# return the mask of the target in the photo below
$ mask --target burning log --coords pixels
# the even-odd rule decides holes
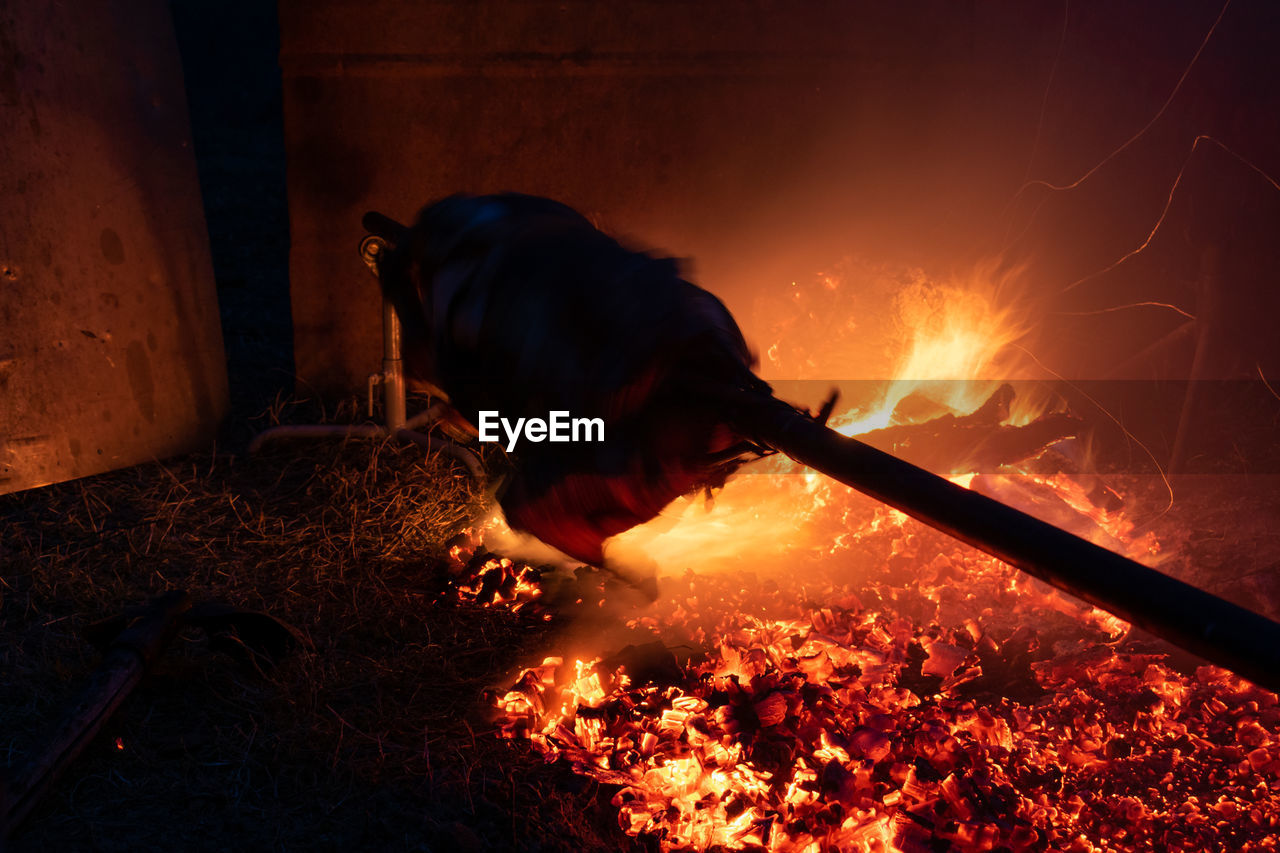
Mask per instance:
[[[922,422],[895,425],[861,434],[859,440],[927,470],[958,473],[987,470],[1024,461],[1039,455],[1051,444],[1078,435],[1082,425],[1079,419],[1067,413],[1053,413],[1042,416],[1024,426],[1005,425],[1015,393],[1011,385],[1000,386],[983,405],[969,415],[959,416],[949,413]]]
[[[400,244],[377,268],[385,292],[402,319],[408,369],[447,392],[464,416],[476,423],[480,409],[522,414],[564,410],[613,423],[613,438],[597,446],[563,448],[544,443],[525,455],[502,500],[510,521],[574,557],[600,565],[604,539],[649,519],[678,495],[720,483],[745,460],[773,449],[1182,647],[1274,689],[1280,689],[1280,625],[839,433],[781,401],[751,371],[753,363],[739,330],[723,305],[707,292],[679,278],[675,265],[626,250],[571,209],[550,200],[509,194],[484,197],[455,196],[427,207],[409,231],[377,214],[366,215],[365,226]]]

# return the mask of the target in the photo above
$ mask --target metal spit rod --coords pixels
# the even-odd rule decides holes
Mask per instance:
[[[735,424],[747,434],[804,464],[1016,567],[1041,580],[1271,690],[1280,692],[1280,624],[1196,587],[1162,573],[854,439],[842,435],[773,398],[744,412]]]

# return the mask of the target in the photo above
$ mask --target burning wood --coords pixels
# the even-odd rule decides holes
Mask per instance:
[[[1107,543],[1109,550],[829,429],[829,406],[816,418],[778,400],[754,374],[736,325],[718,302],[647,257],[626,252],[567,208],[529,197],[458,198],[427,208],[395,262],[380,272],[423,370],[459,398],[495,394],[513,406],[568,393],[595,404],[561,408],[607,414],[615,404],[662,414],[640,443],[615,448],[616,477],[593,480],[595,456],[545,470],[536,512],[519,488],[505,498],[514,523],[598,565],[603,538],[654,516],[676,493],[721,482],[745,457],[772,449],[898,510],[880,509],[848,531],[876,570],[855,585],[813,577],[761,584],[753,577],[686,575],[629,624],[630,639],[592,656],[553,655],[525,670],[494,700],[500,730],[610,787],[622,829],[667,850],[916,850],[1275,849],[1280,836],[1280,709],[1275,695],[1220,668],[1176,671],[1162,652],[1127,641],[1127,619],[1273,687],[1280,671],[1280,626],[1119,555],[1145,549],[1068,479],[1041,478],[1034,483],[1067,526]],[[1012,394],[1006,386],[973,414],[884,429],[869,439],[949,472],[1025,460],[1078,428],[1067,416],[1046,416],[1020,428],[1005,425]],[[550,577],[513,561],[458,546],[456,599],[550,621],[565,590],[577,611],[604,607],[604,581],[587,571],[549,596]],[[526,320],[544,315],[585,319],[564,328],[613,358],[622,375],[603,383],[577,360],[546,352],[545,335]],[[669,348],[608,350],[642,326],[653,304],[661,308],[656,334],[687,312],[689,337],[663,337]],[[1011,569],[1011,565],[1110,611],[1075,603]],[[979,556],[908,521],[903,512],[987,553]],[[1005,480],[987,478],[988,492],[1010,488]],[[674,468],[659,449],[680,449]]]
[[[859,551],[875,564],[858,583],[812,576],[804,584],[731,574],[686,576],[668,582],[658,602],[627,621],[637,639],[621,651],[592,658],[548,657],[494,697],[500,731],[606,785],[624,831],[650,839],[660,849],[822,850],[1275,849],[1280,837],[1280,711],[1275,695],[1214,666],[1178,672],[1163,653],[1126,639],[1129,626],[886,509],[852,511]],[[1127,551],[1152,548],[1150,535],[1134,540],[1123,517],[1092,506],[1074,480],[1060,477],[1033,480],[1036,495],[1052,495]],[[529,579],[535,589],[551,589],[552,578],[461,544],[455,550],[458,598],[471,602],[486,573]],[[580,571],[571,593],[558,596],[595,608],[606,576]],[[542,594],[524,603],[485,599],[492,606],[523,607],[527,619],[549,619],[557,605]]]
[[[993,559],[954,547],[926,572],[894,572],[888,566],[907,540],[925,537],[930,548],[946,540],[909,522],[878,526],[867,518],[863,535],[885,560],[872,581],[857,587],[829,582],[806,588],[740,577],[688,575],[672,582],[654,608],[629,621],[638,634],[662,639],[593,660],[548,657],[495,699],[500,729],[609,787],[623,830],[652,839],[662,850],[1069,850],[1192,849],[1275,850],[1280,834],[1280,709],[1276,696],[1215,666],[1178,673],[1162,654],[1117,642],[1116,626]],[[967,582],[959,602],[952,565],[962,566]],[[694,649],[680,666],[669,650]]]
[[[867,444],[895,455],[913,464],[938,473],[962,473],[994,470],[1002,466],[1013,465],[1038,456],[1054,443],[1079,434],[1082,424],[1079,419],[1067,413],[1047,413],[1020,427],[1006,424],[1015,394],[1013,387],[1003,383],[974,413],[958,416],[948,411],[925,421],[900,423],[861,434],[859,438]],[[895,411],[910,408],[911,396],[901,401]]]

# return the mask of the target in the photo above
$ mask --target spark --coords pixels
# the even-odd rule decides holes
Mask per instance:
[[[1155,301],[1141,301],[1107,308],[1088,311],[1066,312],[1055,312],[1060,316],[1091,316],[1109,313],[1140,307],[1157,307],[1171,310],[1191,320],[1196,320],[1195,316],[1173,304]]]
[[[1053,62],[1051,66],[1045,89],[1037,122],[1036,129],[1023,178],[1024,182],[1029,180],[1041,137],[1050,94],[1062,56],[1068,30],[1070,10],[1070,1],[1066,0],[1063,7],[1063,18],[1059,41]]]
[[[1214,22],[1206,33],[1195,53],[1183,71],[1173,89],[1155,115],[1139,130],[1080,177],[1067,184],[1054,184],[1048,181],[1039,179],[1026,182],[1015,195],[1015,199],[1031,186],[1042,186],[1055,191],[1069,190],[1077,187],[1092,176],[1112,160],[1140,139],[1162,117],[1178,94],[1230,6],[1232,0],[1226,0]]]
[[[1169,502],[1160,515],[1167,513],[1174,506],[1174,492],[1169,478],[1152,451],[1126,428],[1122,422],[1105,407],[1094,398],[1078,386],[1044,364],[1029,350],[1014,341],[1011,345],[1022,351],[1038,366],[1082,395],[1097,408],[1122,431],[1127,438],[1139,446],[1152,462],[1159,473],[1169,497]]]
[[[1280,393],[1278,393],[1268,381],[1263,372],[1260,364],[1255,363],[1255,366],[1262,382],[1269,392],[1279,400],[1280,400]]]
[[[1163,116],[1178,94],[1229,8],[1232,0],[1226,0],[1215,19],[1163,104],[1145,125],[1078,178],[1065,184],[1055,184],[1044,179],[1027,180],[1039,142],[1045,109],[1065,39],[1069,12],[1069,3],[1064,10],[1063,28],[1058,49],[1046,88],[1035,138],[1033,142],[1023,183],[1006,205],[1002,217],[1012,209],[1027,190],[1034,186],[1040,186],[1055,192],[1073,189],[1082,184],[1145,135]],[[1026,234],[1048,198],[1046,195],[1033,209],[1017,238],[1012,241],[1008,241],[1008,230],[1005,236],[1005,245],[1001,252],[1006,251]],[[1110,270],[1146,247],[1145,243],[1141,247],[1106,269],[1094,274],[1099,275]],[[1068,290],[1094,276],[1089,276],[1068,286]],[[1153,236],[1160,222],[1146,240]],[[1178,180],[1182,179],[1180,170]],[[1169,210],[1166,203],[1165,213]],[[1009,231],[1013,227],[1010,221]],[[1187,167],[1184,161],[1183,170]]]
[[[1206,134],[1199,134],[1193,141],[1192,146],[1168,192],[1165,204],[1156,222],[1140,245],[1128,252],[1106,267],[1075,281],[1064,288],[1061,292],[1065,293],[1084,283],[1107,273],[1143,251],[1148,247],[1167,217],[1177,190],[1201,142],[1206,141],[1214,144],[1259,175],[1275,189],[1280,190],[1280,183],[1257,165],[1216,138]]]

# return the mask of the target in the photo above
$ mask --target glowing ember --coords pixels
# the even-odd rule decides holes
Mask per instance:
[[[709,512],[693,500],[678,502],[663,519],[619,537],[622,550],[642,550],[667,572],[657,601],[625,620],[626,640],[592,658],[547,657],[494,696],[499,729],[611,788],[621,828],[665,850],[847,851],[1276,850],[1280,837],[1280,707],[1276,696],[1218,668],[1177,669],[1164,650],[1131,637],[1128,625],[813,474],[779,474],[777,468],[732,480]],[[896,303],[906,329],[892,382],[873,408],[843,415],[845,433],[888,422],[922,379],[987,377],[1010,369],[1002,354],[1021,333],[1013,312],[994,310],[990,290],[933,288],[917,276]],[[1136,539],[1123,513],[1099,504],[1098,495],[1119,499],[1114,490],[1064,476],[1010,474],[957,477],[965,485],[1023,507],[1110,548],[1150,561],[1159,549],[1151,533]],[[466,543],[456,546],[454,594],[460,601],[509,609],[527,619],[552,619],[556,597],[599,612],[608,577],[579,570],[575,582],[544,595],[549,576]],[[982,399],[934,399],[945,411],[966,412]],[[840,292],[839,278],[823,277],[820,298]],[[492,547],[500,525],[474,534]],[[785,347],[773,346],[768,357],[782,364]],[[821,554],[812,568],[797,558]]]
[[[953,548],[917,573],[887,571],[861,588],[833,583],[804,588],[743,578],[688,575],[667,585],[660,603],[630,622],[635,630],[665,641],[624,661],[549,659],[527,671],[499,701],[501,729],[612,787],[622,829],[655,838],[663,850],[720,848],[782,850],[933,850],[942,841],[959,850],[1228,849],[1273,851],[1280,836],[1280,709],[1275,696],[1216,668],[1202,667],[1190,675],[1174,672],[1161,655],[1115,645],[1119,627],[991,559]],[[937,548],[944,541],[906,523],[879,536],[887,562]],[[657,665],[667,648],[694,651],[680,667]]]

